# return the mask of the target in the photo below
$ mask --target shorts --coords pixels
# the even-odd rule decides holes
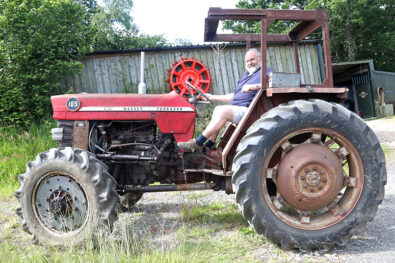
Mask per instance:
[[[233,113],[233,117],[232,122],[236,124],[238,124],[241,120],[245,113],[247,112],[248,108],[244,106],[240,106],[232,105]]]

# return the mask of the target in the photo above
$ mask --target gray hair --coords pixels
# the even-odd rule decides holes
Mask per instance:
[[[247,54],[249,52],[256,52],[258,57],[261,58],[261,54],[258,50],[258,49],[255,48],[251,48],[247,50],[246,53]]]

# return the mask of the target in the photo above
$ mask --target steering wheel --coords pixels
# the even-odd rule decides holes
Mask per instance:
[[[189,90],[188,86],[195,90],[197,93],[203,97],[208,101],[213,104],[213,100],[212,102],[202,91],[195,87],[187,81],[184,82],[186,83],[188,90]],[[192,97],[192,93],[190,91],[190,93]]]

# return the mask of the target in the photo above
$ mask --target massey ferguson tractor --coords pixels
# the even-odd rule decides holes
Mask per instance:
[[[177,142],[193,139],[195,125],[197,96],[204,96],[202,89],[186,82],[191,97],[189,101],[173,91],[168,94],[66,94],[52,97],[53,115],[58,124],[52,131],[52,137],[60,146],[38,154],[35,160],[27,163],[26,173],[19,175],[20,189],[14,193],[21,205],[17,210],[23,221],[23,229],[34,236],[33,241],[48,245],[78,244],[104,230],[111,230],[119,212],[130,208],[147,192],[203,190],[210,189],[235,193],[237,203],[245,219],[256,231],[285,249],[298,248],[302,250],[327,250],[336,245],[344,245],[354,233],[373,219],[383,198],[386,181],[385,157],[376,136],[362,119],[339,104],[346,96],[347,88],[333,88],[327,12],[323,10],[249,10],[210,8],[205,23],[205,42],[246,42],[247,47],[259,42],[262,55],[262,88],[256,95],[240,123],[229,125],[214,149],[186,153],[177,148]],[[321,84],[301,84],[293,79],[301,79],[298,49],[299,42],[318,29],[322,39],[325,64],[325,77]],[[274,71],[270,77],[266,76],[267,43],[272,42],[288,44],[292,50],[296,72],[286,74]],[[261,21],[261,34],[217,34],[219,20],[238,20]],[[267,34],[267,28],[277,20],[298,21],[297,25],[287,34]]]

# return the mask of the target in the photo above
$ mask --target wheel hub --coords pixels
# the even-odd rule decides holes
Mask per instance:
[[[340,159],[327,147],[317,144],[300,144],[287,154],[284,157],[279,164],[277,182],[277,188],[279,193],[286,203],[299,210],[306,211],[313,211],[325,207],[334,201],[338,192],[343,188],[343,171]]]
[[[66,233],[71,231],[75,231],[82,227],[86,220],[87,212],[87,200],[84,192],[78,183],[68,175],[55,173],[50,173],[41,182],[36,189],[36,193],[34,202],[35,206],[35,210],[41,221],[47,228],[60,233]]]
[[[310,193],[317,193],[321,191],[324,191],[324,187],[327,185],[328,177],[328,172],[325,167],[316,163],[311,164],[307,165],[303,168],[302,168],[298,175],[298,181],[297,179],[298,187],[299,191],[303,193],[309,194]]]
[[[49,205],[49,209],[54,215],[67,217],[68,216],[72,213],[73,209],[73,201],[71,196],[68,192],[61,190],[55,190],[50,196],[48,201]]]
[[[318,185],[319,184],[321,179],[318,173],[316,172],[311,172],[306,175],[306,181],[308,185],[313,187]]]

